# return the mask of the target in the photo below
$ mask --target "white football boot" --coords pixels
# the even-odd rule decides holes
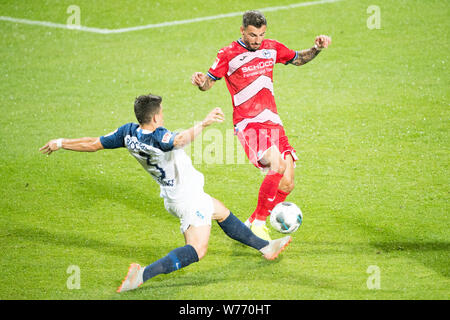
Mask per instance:
[[[269,241],[269,245],[259,250],[263,255],[264,258],[268,260],[273,260],[278,257],[278,256],[288,245],[292,240],[291,236],[287,236],[285,237]]]
[[[143,284],[143,276],[144,268],[139,265],[140,264],[132,263],[129,268],[127,276],[126,276],[121,285],[117,290],[118,293],[135,289],[139,287],[139,286]]]

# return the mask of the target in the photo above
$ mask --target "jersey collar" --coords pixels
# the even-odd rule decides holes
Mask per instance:
[[[240,37],[237,41],[237,43],[246,49],[246,50],[251,51],[257,51],[252,49],[251,49],[247,47],[245,43],[243,42],[241,38]]]
[[[150,134],[154,132],[155,131],[152,131],[140,128],[139,126],[137,129],[137,130],[139,133],[144,134]]]

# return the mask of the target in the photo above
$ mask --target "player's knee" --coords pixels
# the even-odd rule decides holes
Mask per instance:
[[[198,258],[200,260],[206,255],[207,251],[207,245],[201,247],[200,248],[197,252]]]
[[[285,173],[287,166],[286,162],[280,157],[279,166],[278,173],[283,174]]]
[[[222,211],[216,214],[214,214],[213,218],[219,222],[219,223],[222,222],[227,219],[230,213],[230,212],[227,208],[227,210]]]
[[[213,220],[217,220],[219,223],[223,221],[229,216],[230,212],[231,211],[227,208],[226,208],[224,204],[218,200],[214,198],[212,198],[213,200],[214,209],[214,213],[212,217]]]
[[[280,158],[273,161],[271,166],[271,170],[283,175],[285,173],[287,166],[286,162],[280,157]]]
[[[290,182],[288,182],[282,189],[280,185],[280,188],[281,190],[287,193],[291,193],[293,190],[295,186],[294,182],[292,181]]]
[[[206,255],[208,247],[208,244],[199,243],[199,244],[192,245],[196,251],[199,260],[200,260]]]
[[[280,190],[287,193],[291,193],[293,190],[295,186],[294,179],[290,178],[290,177],[288,178],[284,177],[286,178],[282,180],[279,187]]]

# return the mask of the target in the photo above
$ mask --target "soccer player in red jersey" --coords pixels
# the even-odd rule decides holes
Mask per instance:
[[[330,37],[322,35],[316,37],[314,47],[300,51],[291,50],[277,40],[265,39],[267,21],[261,12],[252,10],[244,13],[243,18],[243,23],[240,29],[242,38],[219,50],[215,61],[206,75],[200,72],[194,72],[190,81],[202,91],[209,90],[216,81],[224,77],[232,98],[233,110],[233,121],[236,134],[244,149],[249,160],[258,168],[268,170],[259,190],[258,201],[256,209],[246,222],[255,234],[264,239],[271,239],[266,226],[266,220],[275,205],[284,201],[294,187],[294,168],[297,157],[294,149],[289,143],[275,104],[273,85],[273,69],[275,64],[279,63],[300,66],[314,59],[323,48],[327,48],[331,41]]]

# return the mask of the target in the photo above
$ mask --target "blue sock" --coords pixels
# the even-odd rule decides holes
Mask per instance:
[[[143,274],[143,280],[144,282],[153,277],[160,274],[167,274],[189,265],[194,262],[198,262],[198,256],[194,248],[190,245],[185,245],[187,246],[177,248],[171,251],[168,255],[145,267]]]
[[[222,229],[229,237],[255,249],[259,250],[269,244],[269,242],[256,236],[250,229],[235,216],[230,211],[230,215],[223,221],[218,224]]]

